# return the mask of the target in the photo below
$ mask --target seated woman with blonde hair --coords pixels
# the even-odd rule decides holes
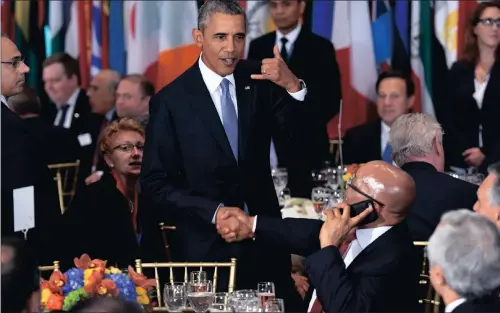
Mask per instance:
[[[107,260],[109,266],[118,266],[125,269],[128,265],[134,265],[134,260],[138,258],[148,261],[157,261],[164,260],[166,256],[164,249],[158,224],[157,212],[150,202],[139,194],[137,181],[140,174],[145,136],[145,132],[141,124],[132,119],[126,118],[112,122],[103,132],[100,141],[100,149],[106,162],[110,169],[110,173],[104,173],[100,180],[87,186],[81,193],[77,194],[69,208],[64,214],[67,242],[67,255],[68,266],[72,266],[72,259],[86,253],[93,259]]]

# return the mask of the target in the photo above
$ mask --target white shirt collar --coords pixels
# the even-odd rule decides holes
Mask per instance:
[[[206,66],[202,60],[202,54],[200,54],[199,61],[199,66],[201,73],[203,79],[207,87],[210,94],[213,94],[217,89],[220,85],[223,79],[225,78],[229,80],[233,86],[234,88],[235,86],[235,81],[233,73],[224,77],[223,77],[219,75]]]
[[[372,243],[379,237],[393,227],[391,226],[381,226],[381,227],[362,229],[356,229],[356,238],[360,245],[363,250],[369,245]]]
[[[7,100],[6,100],[5,96],[1,95],[0,94],[0,98],[1,102],[7,106],[8,106]]]
[[[390,130],[390,126],[388,126],[385,122],[381,121],[381,129],[383,134],[387,134],[386,133],[388,134]]]
[[[296,26],[296,28],[292,30],[292,31],[285,35],[278,30],[276,30],[276,36],[277,42],[281,42],[281,38],[286,37],[288,40],[287,44],[294,44],[299,35],[301,28],[302,27],[300,23]]]
[[[112,109],[108,111],[105,115],[105,119],[106,118],[108,122],[112,122],[111,121],[116,110],[114,106]]]
[[[452,312],[460,305],[465,302],[466,302],[466,299],[464,298],[460,298],[456,300],[455,300],[448,304],[445,308],[445,312],[447,313]]]
[[[65,104],[67,104],[71,107],[75,107],[77,99],[81,90],[80,88],[77,88]]]

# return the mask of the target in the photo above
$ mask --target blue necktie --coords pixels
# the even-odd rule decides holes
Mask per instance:
[[[382,156],[382,159],[386,162],[392,164],[393,160],[392,159],[392,149],[390,145],[388,144],[386,144],[386,146]]]
[[[60,107],[61,113],[61,117],[57,126],[59,127],[63,127],[66,119],[67,112],[69,108],[69,104],[65,104]]]
[[[221,103],[222,117],[223,125],[233,153],[234,157],[238,162],[238,118],[236,114],[236,110],[230,94],[229,87],[230,81],[226,79],[223,79],[220,86],[222,90]]]

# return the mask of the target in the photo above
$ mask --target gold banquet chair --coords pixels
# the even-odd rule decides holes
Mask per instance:
[[[79,170],[80,163],[79,159],[74,162],[68,163],[63,163],[48,165],[48,167],[54,175],[54,180],[56,181],[58,189],[59,200],[61,212],[63,214],[69,205],[75,195]]]
[[[215,262],[170,262],[148,263],[142,263],[142,260],[138,259],[136,261],[136,272],[142,274],[144,269],[154,269],[154,273],[156,284],[156,294],[158,305],[152,309],[155,311],[167,311],[167,307],[163,303],[162,292],[163,288],[160,285],[159,268],[169,268],[170,275],[169,276],[169,283],[177,282],[174,279],[173,268],[184,268],[184,282],[188,282],[189,279],[188,274],[188,268],[196,268],[201,271],[205,268],[214,268],[213,283],[213,290],[216,292],[217,281],[218,277],[218,268],[229,268],[230,270],[229,277],[228,292],[232,292],[235,288],[236,272],[236,259],[232,257],[230,262],[221,263]]]
[[[54,260],[53,265],[45,266],[39,266],[38,269],[40,273],[40,276],[45,279],[48,279],[52,273],[52,272],[59,271],[60,271],[60,263],[59,261],[55,261]],[[50,273],[50,274],[48,273],[49,271]]]
[[[430,277],[428,273],[427,258],[427,254],[426,249],[428,242],[426,241],[414,241],[413,244],[416,247],[422,247],[423,250],[422,267],[420,275],[419,285],[423,286],[428,285],[427,290],[426,297],[419,300],[419,304],[423,304],[425,308],[425,313],[438,313],[440,308],[440,297],[435,291],[430,281]]]

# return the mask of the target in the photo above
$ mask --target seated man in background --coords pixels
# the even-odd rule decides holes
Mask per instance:
[[[343,148],[344,164],[365,163],[374,160],[383,160],[392,164],[391,152],[391,148],[388,144],[389,138],[389,133],[392,123],[400,116],[409,112],[414,103],[414,92],[415,88],[412,80],[397,72],[382,72],[379,76],[376,84],[377,98],[376,105],[379,118],[376,122],[361,125],[348,130],[345,134],[344,139]]]
[[[493,223],[481,215],[465,210],[458,210],[444,214],[438,227],[430,239],[427,248],[430,267],[430,279],[435,290],[442,298],[446,306],[445,312],[500,312],[500,300],[499,296],[500,278],[500,233]]]
[[[30,132],[40,146],[41,151],[45,152],[39,156],[45,158],[47,164],[52,164],[70,162],[75,162],[79,157],[79,145],[77,140],[68,129],[55,127],[48,120],[41,117],[41,104],[35,90],[31,88],[25,87],[23,91],[16,95],[9,97],[8,102],[9,107],[23,119],[25,126]]]
[[[7,313],[19,313],[40,312],[40,299],[39,280],[37,263],[33,255],[28,246],[22,239],[11,237],[3,237],[1,244],[1,311]]]
[[[416,198],[406,219],[414,241],[427,241],[439,222],[442,214],[447,211],[462,208],[472,209],[476,200],[477,186],[468,182],[454,178],[444,172],[445,162],[443,146],[443,132],[441,126],[433,117],[420,113],[410,113],[399,117],[392,125],[389,136],[390,144],[392,148],[392,155],[394,162],[414,179],[416,186]]]
[[[346,202],[331,210],[325,210],[327,217],[325,222],[317,220],[288,218],[282,219],[260,216],[248,217],[243,211],[236,209],[225,209],[222,222],[217,225],[219,233],[229,242],[255,236],[255,240],[263,240],[284,248],[293,253],[307,257],[305,263],[311,286],[315,289],[309,303],[308,312],[401,312],[412,311],[417,303],[417,292],[419,269],[419,260],[415,253],[409,231],[404,220],[415,194],[415,185],[411,177],[403,171],[385,162],[373,161],[360,167],[346,191]],[[366,209],[354,217],[349,217],[350,206],[355,204],[366,204]]]
[[[488,169],[489,174],[479,187],[477,194],[477,201],[474,206],[474,211],[485,216],[491,220],[500,230],[500,162],[490,165]]]

